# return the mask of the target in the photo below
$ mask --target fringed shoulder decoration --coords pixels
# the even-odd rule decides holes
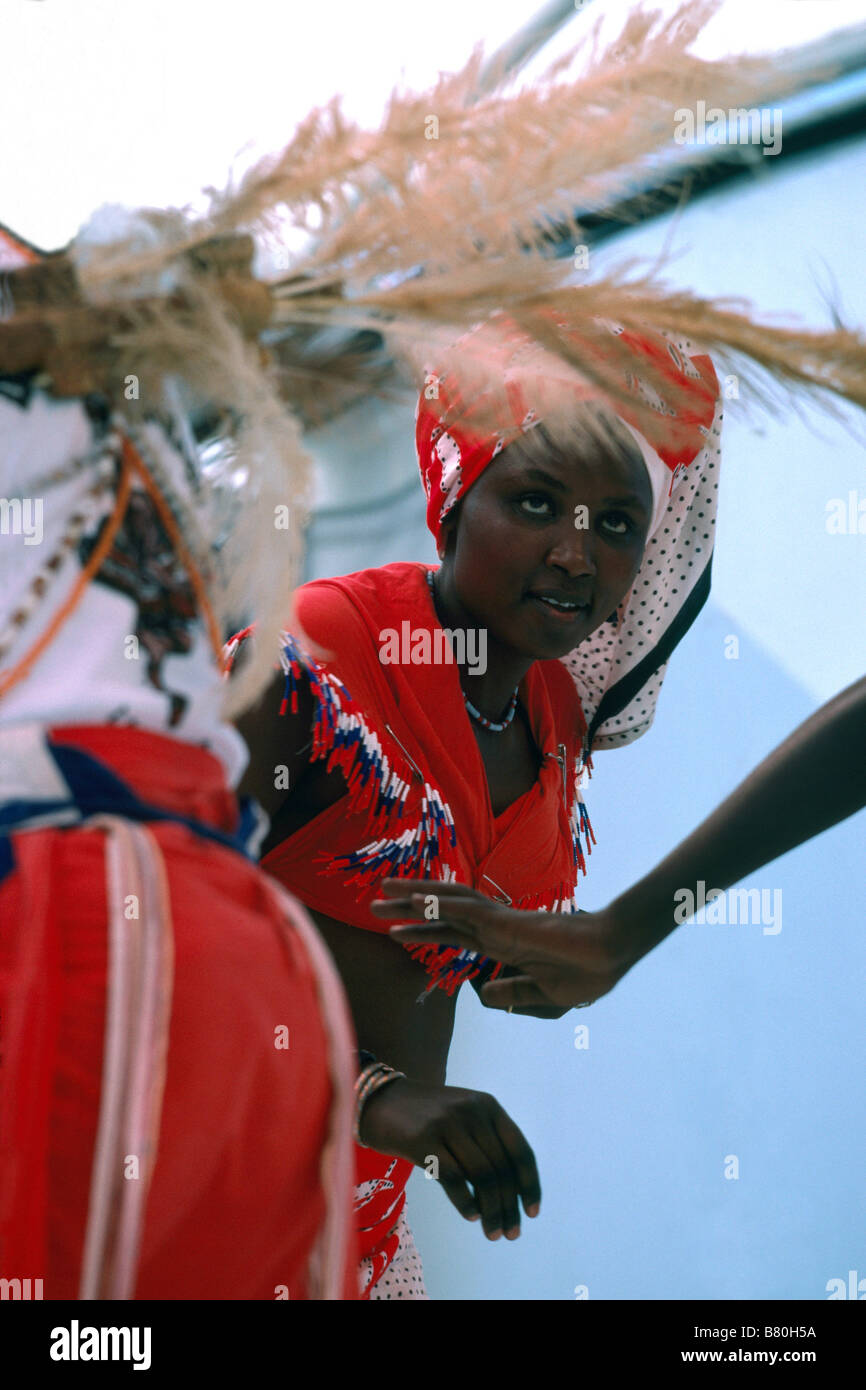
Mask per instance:
[[[304,675],[309,682],[314,704],[310,761],[325,761],[326,771],[340,770],[346,782],[348,794],[347,816],[364,812],[363,834],[368,837],[358,849],[338,856],[324,849],[313,860],[323,874],[343,874],[347,886],[354,888],[356,902],[369,895],[383,876],[453,880],[458,872],[456,828],[452,811],[439,789],[426,778],[387,723],[381,725],[356,701],[342,680],[306,651],[293,633],[281,632],[280,662],[285,676],[285,690],[279,713],[298,712],[298,687]],[[253,631],[249,627],[231,639],[226,647],[227,667],[233,660],[241,641]]]
[[[451,809],[439,790],[428,781],[387,724],[378,728],[368,712],[360,707],[342,681],[309,655],[291,634],[282,633],[281,661],[287,680],[281,712],[298,707],[298,684],[302,671],[307,675],[314,699],[311,760],[326,760],[326,770],[339,769],[346,780],[351,812],[366,812],[364,833],[372,837],[350,854],[335,855],[324,850],[313,859],[324,874],[345,874],[346,887],[354,887],[356,902],[367,896],[383,876],[453,880],[458,870],[456,829]]]
[[[327,770],[339,769],[346,780],[352,811],[367,810],[367,830],[373,833],[402,818],[410,790],[412,771],[381,731],[375,728],[368,714],[360,708],[343,682],[309,654],[291,633],[282,632],[280,660],[285,677],[285,690],[279,713],[298,712],[298,689],[302,673],[308,678],[314,703],[310,761],[327,760]]]

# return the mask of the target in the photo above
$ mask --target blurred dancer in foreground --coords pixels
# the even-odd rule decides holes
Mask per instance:
[[[45,1299],[356,1299],[356,1243],[351,1223],[351,1107],[354,1040],[340,982],[303,908],[254,865],[256,822],[240,814],[233,790],[247,760],[244,744],[219,711],[222,686],[219,640],[202,570],[219,536],[204,507],[209,488],[184,415],[162,396],[136,421],[106,394],[55,395],[56,381],[36,369],[0,376],[0,492],[8,525],[0,543],[0,1010],[3,1056],[0,1072],[0,1276],[41,1280]],[[42,268],[22,241],[4,234],[0,249],[13,303],[38,297]],[[56,258],[43,273],[57,280]]]

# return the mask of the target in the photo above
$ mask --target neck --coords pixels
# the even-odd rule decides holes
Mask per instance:
[[[504,715],[515,689],[533,663],[532,659],[498,642],[487,628],[487,663],[485,671],[469,670],[464,663],[459,663],[459,675],[462,689],[469,700],[486,717],[497,720]],[[454,629],[471,629],[479,626],[474,616],[461,602],[455,590],[451,568],[444,564],[434,578],[434,604],[437,616],[443,628]]]

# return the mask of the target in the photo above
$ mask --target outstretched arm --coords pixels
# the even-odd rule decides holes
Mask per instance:
[[[615,900],[610,909],[629,924],[638,959],[673,930],[673,907],[675,890],[702,878],[722,890],[866,806],[866,677],[827,702],[777,747],[683,843],[638,883]]]
[[[601,912],[573,915],[517,912],[460,886],[424,881],[388,880],[383,886],[387,899],[372,909],[384,917],[421,918],[432,894],[437,897],[439,924],[394,928],[397,940],[442,942],[478,951],[520,968],[520,977],[490,982],[481,993],[486,1003],[498,1007],[588,1003],[604,994],[638,961],[674,929],[674,892],[700,878],[722,889],[844,819],[866,805],[866,679],[862,679],[826,703],[776,748],[691,835],[653,870]]]

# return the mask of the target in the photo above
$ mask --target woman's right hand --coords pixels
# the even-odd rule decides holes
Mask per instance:
[[[398,1078],[376,1091],[364,1104],[359,1132],[363,1143],[378,1152],[408,1160],[435,1176],[458,1211],[467,1221],[481,1219],[486,1237],[515,1239],[520,1235],[519,1197],[528,1216],[537,1216],[541,1193],[535,1157],[521,1131],[492,1096],[483,1092]]]

